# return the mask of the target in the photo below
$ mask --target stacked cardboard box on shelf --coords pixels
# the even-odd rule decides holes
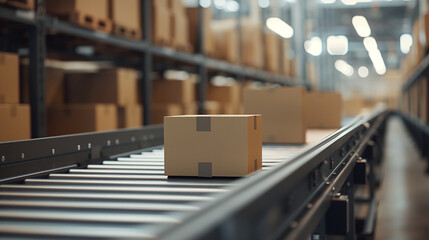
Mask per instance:
[[[152,0],[152,28],[152,42],[157,45],[164,46],[171,46],[171,29],[170,14],[170,10],[168,6],[168,0]]]
[[[108,0],[93,0],[89,1],[85,0],[46,0],[46,11],[48,14],[56,16],[60,18],[81,26],[92,29],[102,31],[109,33],[112,31],[112,23],[109,17],[109,5]]]
[[[243,50],[241,53],[241,60],[243,65],[246,66],[255,68],[262,69],[264,65],[264,52],[262,38],[263,38],[262,33],[262,27],[260,23],[255,21],[252,21],[248,19],[241,19],[241,35],[242,33],[241,42],[241,46]]]
[[[28,104],[20,104],[20,93],[19,70],[19,56],[11,53],[0,52],[0,74],[1,78],[0,83],[0,117],[1,121],[0,128],[0,142],[4,141],[8,141],[28,139],[31,137],[30,120],[30,108]]]
[[[215,41],[215,45],[217,50],[217,57],[222,60],[235,64],[239,64],[239,43],[237,31],[237,24],[235,19],[225,19],[223,20],[212,21],[210,26],[212,29]]]
[[[190,31],[189,27],[188,18],[186,14],[186,10],[183,5],[182,1],[172,0],[168,0],[168,4],[170,11],[171,38],[171,46],[176,49],[180,51],[191,52],[193,51],[189,38],[189,31]]]
[[[353,117],[359,115],[364,107],[364,101],[361,97],[355,96],[350,98],[344,99],[343,104],[343,115],[346,116]]]
[[[306,122],[305,118],[306,98],[306,92],[305,88],[299,87],[284,87],[280,88],[275,88],[253,89],[248,88],[243,91],[244,108],[245,114],[262,114],[263,142],[268,143],[297,144],[304,144],[306,141]]]
[[[282,50],[283,56],[282,54],[283,62],[283,74],[290,77],[294,77],[296,76],[295,65],[295,61],[290,52],[292,51],[291,44],[289,39],[283,39],[282,42]]]
[[[205,55],[211,57],[217,57],[217,50],[215,44],[214,35],[211,26],[212,18],[212,13],[209,7],[202,9],[204,15],[203,24],[203,36],[204,40],[203,47]],[[199,7],[195,7],[191,8],[187,8],[186,11],[189,21],[188,20],[189,28],[189,38],[190,42],[193,47],[195,52],[197,52],[197,47],[199,46],[198,41],[198,34],[199,32],[198,25],[200,22],[199,15],[198,10],[199,12]]]
[[[216,86],[209,84],[208,89],[206,108],[207,112],[211,114],[218,114],[216,113],[225,114],[237,114],[241,113],[242,100],[241,93],[241,85],[237,83],[234,83],[230,85],[220,86]],[[219,112],[214,111],[218,109]]]
[[[142,38],[141,13],[141,5],[140,7],[141,0],[109,0],[109,16],[112,21],[113,25],[113,34],[120,36],[138,40]]]
[[[153,82],[153,101],[152,124],[162,124],[164,116],[178,115],[187,114],[197,114],[196,92],[195,85],[191,80],[165,79],[159,79],[154,81]]]
[[[272,32],[268,32],[264,33],[265,40],[265,44],[266,70],[270,71],[271,72],[278,73],[280,69],[280,64],[279,66],[280,60],[280,55],[281,53],[279,44],[280,42],[279,36]]]
[[[137,93],[137,74],[135,70],[121,69],[108,69],[93,73],[67,73],[64,80],[65,82],[64,105],[53,105],[48,107],[48,135],[59,135],[83,132],[113,130],[119,128],[129,128],[140,127],[142,124],[142,107],[138,104]]]

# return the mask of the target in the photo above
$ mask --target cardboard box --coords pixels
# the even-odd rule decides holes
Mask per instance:
[[[20,101],[19,91],[20,86],[19,81],[19,59],[18,55],[10,53],[0,52],[0,74],[1,78],[0,83],[0,104],[18,104]]]
[[[35,6],[35,1],[33,0],[6,0],[2,1],[5,2],[9,5],[14,7],[23,9],[28,10],[33,10]],[[0,2],[2,2],[1,0]]]
[[[203,10],[204,18],[203,24],[204,24],[203,30],[204,40],[204,51],[206,56],[213,57],[217,55],[215,44],[214,35],[211,28],[212,17],[212,13],[210,8],[205,8],[201,10]],[[189,32],[189,37],[190,43],[195,51],[199,45],[198,38],[198,25],[200,21],[198,11],[200,7],[196,7],[192,8],[186,8],[186,15],[188,16]]]
[[[65,92],[65,86],[64,82],[65,70],[57,68],[51,67],[45,67],[45,101],[47,106],[62,105],[65,103],[64,90]],[[22,103],[30,103],[29,82],[29,78],[28,65],[24,65],[22,68],[22,74],[21,81],[22,89],[21,87],[22,97]]]
[[[109,16],[113,22],[114,26],[114,33],[117,33],[119,35],[126,35],[131,34],[132,38],[137,39],[141,39],[142,34],[141,31],[142,27],[141,26],[141,14],[140,12],[141,8],[140,4],[141,0],[109,0]],[[134,30],[134,35],[132,34]]]
[[[242,34],[242,39],[241,37],[242,42],[241,46],[243,50],[241,53],[242,54],[241,59],[243,65],[259,69],[262,69],[264,65],[264,53],[262,37],[262,27],[260,23],[247,20],[242,20],[241,28]]]
[[[194,83],[188,80],[154,80],[153,83],[153,103],[182,103],[186,104],[196,102],[196,87]]]
[[[117,129],[118,125],[118,120],[117,107],[113,104],[71,104],[73,105],[55,106],[48,108],[48,135],[51,136],[89,132],[113,130]]]
[[[173,12],[179,14],[183,15],[187,14],[185,12],[185,8],[182,2],[183,1],[172,0],[168,0],[168,6],[172,13]]]
[[[307,128],[325,128],[332,129],[341,127],[342,113],[342,103],[341,94],[334,92],[322,92],[314,91],[306,93],[306,124]]]
[[[191,52],[192,52],[191,46],[189,38],[189,27],[188,20],[186,15],[177,13],[175,12],[171,12],[170,21],[172,22],[170,23],[171,29],[171,41],[172,47],[180,51]]]
[[[257,89],[245,89],[243,98],[244,100],[244,111],[248,114],[262,114],[263,124],[263,143],[269,143],[298,144],[302,144],[306,142],[305,134],[306,132],[305,107],[305,96],[306,92],[305,88],[299,87],[283,87],[281,88]]]
[[[118,128],[137,128],[143,126],[143,115],[142,106],[140,105],[127,105],[123,106],[118,106]]]
[[[165,161],[165,175],[172,176],[224,177],[238,177],[245,176],[257,170],[262,168],[262,134],[261,115],[189,115],[183,116],[165,117],[164,131]]]
[[[221,110],[221,103],[220,103],[216,101],[206,101],[204,104],[204,109],[205,107],[206,114],[214,115],[216,114],[220,114]]]
[[[280,41],[279,36],[272,32],[268,32],[264,34],[265,40],[265,48],[266,66],[266,70],[277,73],[280,69],[280,52],[281,54],[279,43],[280,45]]]
[[[167,116],[181,115],[183,114],[183,110],[182,105],[178,104],[154,104],[152,107],[152,124],[163,124],[164,122],[164,117]]]
[[[168,7],[167,0],[152,0],[152,43],[162,46],[171,46],[171,26],[170,11]]]
[[[362,98],[358,97],[351,97],[353,98],[344,99],[343,102],[343,116],[347,116],[352,117],[359,115],[364,107],[364,102]]]
[[[134,104],[138,104],[138,95],[137,72],[134,70],[118,68],[118,69],[103,70],[97,73],[89,73],[81,74],[75,73],[66,75],[66,103],[112,103],[120,105]]]
[[[0,117],[1,121],[0,128],[0,142],[7,141],[23,140],[31,138],[30,107],[28,104],[0,104]]]
[[[63,16],[71,14],[73,12],[81,13],[85,13],[92,16],[96,18],[108,19],[109,17],[108,12],[109,14],[108,7],[109,7],[108,0],[90,0],[92,1],[84,0],[46,0],[46,12],[51,15]]]
[[[217,51],[217,57],[222,60],[232,63],[237,64],[239,63],[239,43],[237,31],[236,23],[235,19],[227,19],[223,20],[219,20],[211,22],[211,26],[213,33],[215,44]]]
[[[207,100],[211,101],[215,101],[223,103],[235,103],[237,104],[241,102],[241,86],[238,84],[232,84],[234,85],[226,86],[219,86],[209,85],[208,88]]]

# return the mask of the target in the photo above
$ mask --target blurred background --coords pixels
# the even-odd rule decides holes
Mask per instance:
[[[22,130],[22,134],[10,133],[3,141],[83,132],[135,127],[162,123],[162,117],[168,115],[206,113],[243,113],[241,90],[246,87],[301,86],[309,90],[336,91],[342,94],[344,116],[354,116],[382,102],[392,109],[408,106],[409,96],[402,102],[402,87],[422,59],[428,44],[426,42],[427,6],[425,1],[411,0],[195,0],[120,1],[116,0],[71,1],[37,0],[20,1],[2,0],[0,7],[0,38],[2,62],[0,66],[0,74],[8,74],[8,81],[2,80],[0,91],[2,113],[10,116],[11,108],[22,115],[10,122]],[[422,121],[427,121],[425,105],[411,104]]]

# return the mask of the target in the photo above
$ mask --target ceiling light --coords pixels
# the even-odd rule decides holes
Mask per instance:
[[[229,12],[237,12],[239,9],[239,3],[237,1],[233,0],[228,0],[230,1],[227,1],[226,5],[225,10]]]
[[[270,0],[258,0],[258,4],[260,8],[268,8],[270,5]]]
[[[205,8],[209,8],[211,5],[211,0],[199,0],[199,3],[201,7]]]
[[[327,50],[330,55],[345,55],[348,51],[348,39],[346,36],[342,35],[337,35],[339,36],[329,36],[327,39]]]
[[[343,60],[340,59],[335,62],[335,67],[338,71],[342,73],[346,76],[351,77],[353,75],[354,71],[353,67]]]
[[[400,37],[400,49],[403,54],[405,54],[409,53],[411,47],[413,43],[413,39],[411,35],[409,34],[402,34]]]
[[[371,30],[368,23],[366,18],[363,16],[354,16],[352,19],[352,23],[357,33],[360,37],[369,37],[371,34]]]
[[[320,3],[325,4],[332,4],[336,2],[336,0],[320,0]]]
[[[266,24],[268,28],[279,35],[284,38],[290,38],[293,36],[294,32],[292,27],[285,22],[279,18],[275,17],[272,17],[267,19]]]
[[[369,52],[373,51],[378,50],[378,45],[376,41],[373,37],[368,37],[364,38],[363,42],[365,49]]]
[[[321,37],[314,36],[316,37],[312,37],[311,39],[304,42],[304,48],[306,51],[308,53],[314,56],[318,56],[321,55],[322,51],[322,42],[320,38]]]
[[[376,72],[380,75],[384,75],[386,72],[386,67],[383,59],[381,54],[379,50],[377,48],[377,50],[369,52],[369,56],[374,66]]]
[[[362,66],[358,68],[358,75],[362,78],[364,78],[368,77],[369,73],[369,71],[367,67],[363,66]]]

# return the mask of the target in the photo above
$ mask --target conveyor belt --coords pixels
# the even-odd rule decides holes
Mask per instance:
[[[236,178],[215,178],[211,179],[191,178],[169,178],[163,175],[164,162],[163,157],[163,147],[149,151],[145,151],[114,159],[105,160],[100,164],[91,164],[82,169],[72,168],[66,173],[52,173],[46,178],[28,178],[21,184],[0,184],[0,238],[32,238],[36,237],[45,238],[155,238],[159,232],[174,224],[180,224],[185,217],[198,211],[206,205],[230,190],[233,185],[237,184]],[[290,146],[282,145],[265,145],[263,149],[263,169],[249,177],[262,174],[282,162],[289,160],[305,147],[305,145]],[[308,134],[309,144],[314,143],[334,131],[309,130]]]

